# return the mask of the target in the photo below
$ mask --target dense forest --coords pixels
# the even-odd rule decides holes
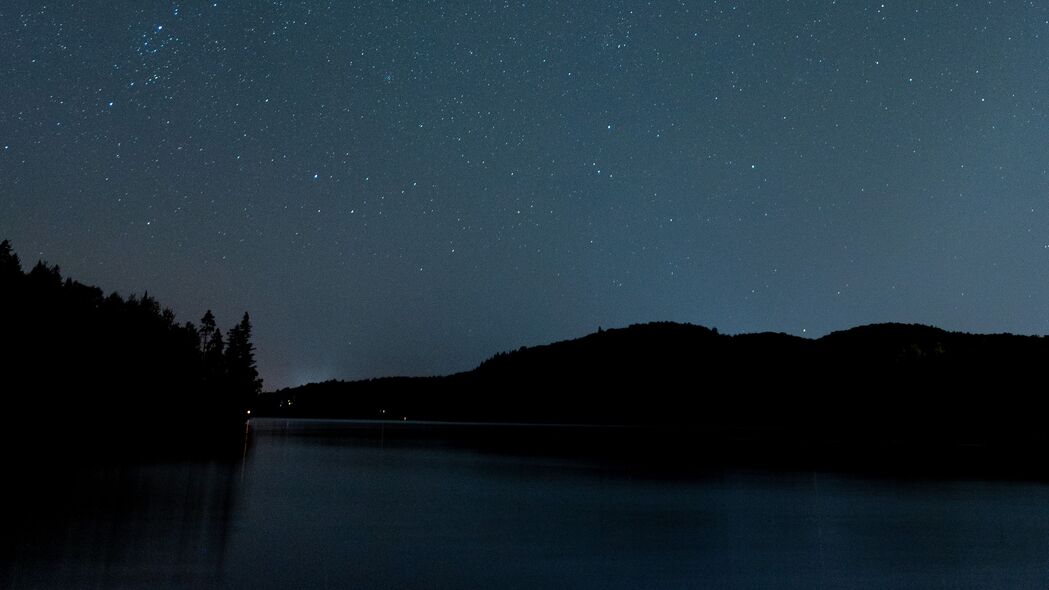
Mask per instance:
[[[246,412],[263,386],[256,369],[249,314],[224,333],[209,309],[198,323],[178,323],[172,311],[147,294],[124,297],[61,276],[59,267],[39,262],[25,273],[9,241],[0,242],[0,358],[4,359],[2,381],[5,415],[13,422],[5,425],[3,437],[25,449],[24,442],[66,444],[70,439],[93,448],[99,445],[128,448],[207,445],[216,436],[242,433]]]
[[[471,371],[445,377],[380,379],[352,382],[327,382],[263,394],[258,413],[294,416],[638,425],[671,429],[703,444],[757,445],[782,451],[813,446],[844,449],[850,454],[890,447],[906,453],[919,449],[958,447],[1013,451],[1049,448],[1043,373],[1049,359],[1049,338],[1033,336],[965,334],[922,325],[882,324],[859,327],[812,339],[774,333],[727,335],[698,325],[654,323],[600,331],[582,338],[498,354]]]

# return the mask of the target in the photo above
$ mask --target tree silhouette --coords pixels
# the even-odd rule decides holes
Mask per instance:
[[[201,322],[199,333],[199,349],[201,353],[201,358],[207,360],[209,350],[215,331],[217,330],[215,317],[209,308],[199,322]]]
[[[13,250],[9,240],[3,240],[0,244],[0,278],[5,279],[9,279],[16,276],[20,276],[22,272],[19,258]]]
[[[210,337],[205,349],[203,358],[204,364],[204,372],[205,380],[212,389],[219,389],[225,385],[226,369],[224,351],[225,353],[225,345],[221,329],[216,329],[210,332]]]
[[[177,324],[174,313],[149,295],[121,297],[61,276],[59,267],[41,261],[25,274],[8,240],[0,241],[0,358],[4,359],[0,373],[0,399],[9,415],[19,417],[9,428],[0,429],[0,452],[27,444],[60,445],[62,440],[73,441],[85,448],[105,444],[109,449],[144,448],[160,440],[186,441],[186,433],[193,432],[193,443],[212,439],[211,434],[240,432],[234,425],[243,421],[249,397],[243,390],[232,390],[224,335],[210,309],[201,320],[200,330],[192,323]],[[250,341],[250,325],[245,318],[235,329],[234,357],[241,359],[237,371],[257,380]]]
[[[248,404],[260,393],[262,384],[257,369],[254,356],[254,346],[251,341],[252,328],[249,315],[246,311],[240,322],[229,331],[229,342],[226,351],[226,362],[230,388],[239,396],[243,403]]]

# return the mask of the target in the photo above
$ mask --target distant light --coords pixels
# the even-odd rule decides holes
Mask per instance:
[[[247,410],[246,413],[247,415],[251,415],[251,410]]]

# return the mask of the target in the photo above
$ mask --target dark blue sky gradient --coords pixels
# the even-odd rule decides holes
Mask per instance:
[[[911,321],[970,331],[1049,333],[1049,4],[1038,2],[336,2],[90,2],[45,4],[10,0],[0,3],[0,233],[12,240],[26,267],[42,257],[80,280],[124,293],[150,291],[184,320],[197,320],[209,306],[227,327],[246,309],[253,314],[260,363],[268,388],[324,379],[453,372],[470,368],[497,351],[581,335],[596,329],[652,320],[688,321],[730,332],[772,330],[814,336],[865,322]]]

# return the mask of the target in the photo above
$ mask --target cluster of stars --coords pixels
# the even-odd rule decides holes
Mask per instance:
[[[318,288],[313,295],[342,309],[340,329],[361,342],[387,337],[386,326],[420,324],[431,349],[448,332],[468,339],[413,368],[348,363],[348,375],[457,369],[505,347],[575,335],[597,325],[664,319],[716,324],[725,329],[827,330],[865,321],[918,320],[972,329],[982,326],[961,313],[991,309],[998,296],[972,284],[966,268],[990,268],[1009,297],[1034,301],[1046,289],[1008,270],[1044,263],[1048,208],[1040,207],[1049,185],[1041,142],[1047,121],[1043,105],[1047,8],[926,4],[794,2],[774,7],[722,1],[693,5],[499,3],[482,6],[302,2],[113,4],[97,11],[62,5],[0,9],[4,86],[0,99],[0,228],[64,259],[108,238],[127,259],[113,265],[112,283],[160,290],[169,279],[157,270],[175,258],[186,268],[209,261],[198,292],[230,275],[253,277],[280,271],[280,280]],[[254,290],[241,295],[264,298],[263,308],[280,309],[280,295]],[[1008,317],[994,329],[1043,328]],[[936,299],[966,292],[964,306]],[[417,310],[404,322],[390,308]],[[188,315],[197,315],[196,299],[186,294]]]

